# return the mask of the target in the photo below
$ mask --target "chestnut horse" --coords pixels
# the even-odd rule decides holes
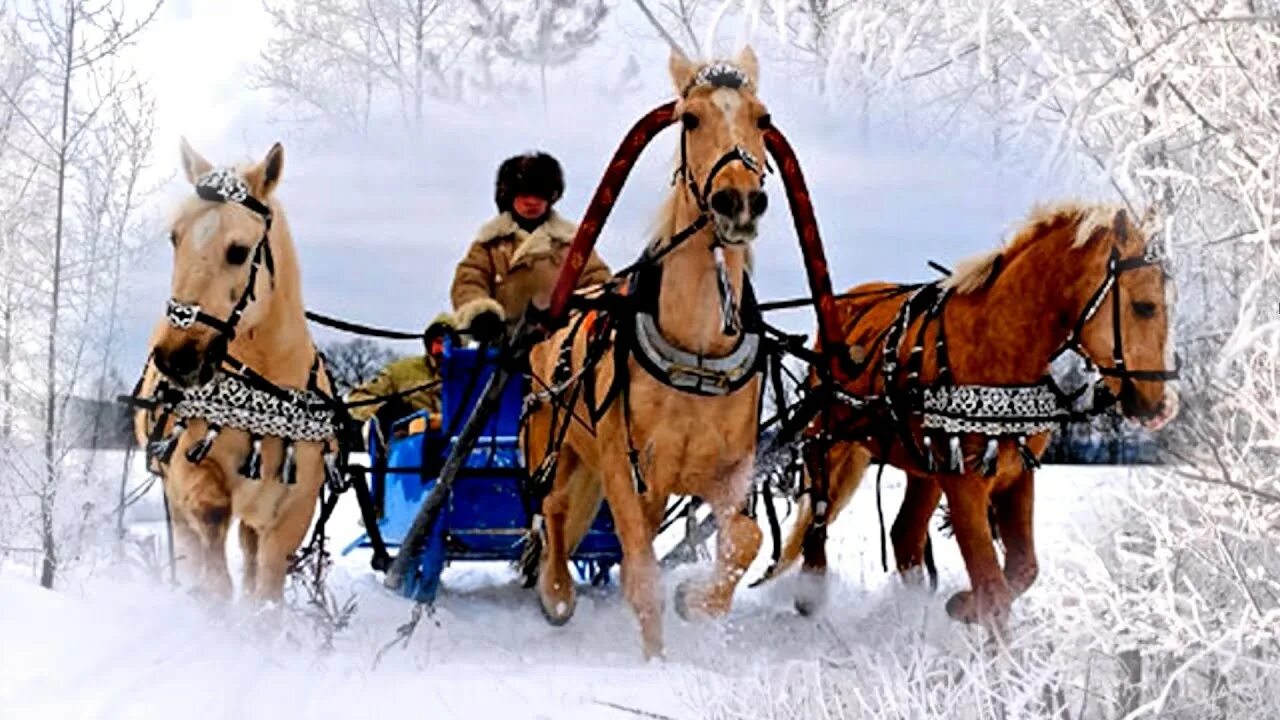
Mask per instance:
[[[527,421],[526,450],[530,468],[554,466],[553,487],[543,504],[545,523],[537,586],[543,613],[555,625],[566,623],[574,611],[574,584],[566,561],[600,507],[602,493],[608,499],[624,554],[621,570],[624,593],[638,618],[645,656],[662,654],[660,578],[652,543],[670,494],[698,496],[713,508],[719,529],[715,566],[711,577],[679,586],[674,602],[683,617],[724,615],[730,608],[734,589],[758,550],[762,534],[753,520],[742,514],[754,466],[760,393],[756,348],[744,302],[754,309],[747,287],[749,247],[767,203],[762,189],[767,111],[756,95],[759,65],[749,47],[733,62],[695,64],[676,52],[670,59],[670,74],[679,98],[676,113],[683,123],[678,180],[661,213],[656,236],[642,260],[643,270],[631,278],[630,296],[648,298],[635,317],[596,318],[617,328],[617,339],[593,357],[586,378],[597,398],[616,397],[604,407],[589,408],[585,391],[573,404],[574,418],[599,417],[585,422],[567,420],[557,403],[536,403]],[[592,333],[575,331],[573,321],[531,351],[531,368],[538,388],[583,375]],[[558,419],[564,423],[559,443],[553,431]]]
[[[879,283],[856,286],[838,303],[851,358],[861,371],[840,385],[850,396],[870,401],[862,410],[840,405],[827,420],[836,439],[807,457],[812,476],[824,470],[828,479],[826,522],[830,523],[848,502],[873,458],[907,472],[907,494],[890,532],[898,571],[907,582],[919,582],[930,518],[944,493],[973,589],[950,597],[947,612],[957,620],[1001,625],[1013,600],[1034,582],[1038,571],[1032,525],[1034,469],[1049,440],[1053,420],[1018,425],[1017,414],[1027,421],[1027,406],[989,416],[995,422],[980,428],[969,424],[984,413],[982,401],[955,415],[959,424],[940,432],[936,423],[926,430],[919,407],[885,402],[913,383],[917,392],[966,385],[999,400],[1000,388],[1018,388],[1064,410],[1068,395],[1047,381],[1050,363],[1064,350],[1075,350],[1096,366],[1124,414],[1158,430],[1176,414],[1172,329],[1172,288],[1142,230],[1122,210],[1107,206],[1067,204],[1035,210],[1007,247],[966,262],[944,280],[924,288],[936,290],[930,309],[906,309],[915,288]],[[814,523],[814,505],[806,496],[773,577],[804,553],[803,580],[796,607],[807,612],[825,596],[825,527]],[[1002,572],[993,547],[992,523],[1002,539],[1006,554]]]
[[[162,381],[181,392],[207,386],[230,357],[278,388],[303,392],[315,384],[329,392],[304,316],[299,269],[287,218],[274,194],[283,170],[283,148],[276,143],[261,162],[246,168],[217,170],[183,141],[182,168],[198,194],[182,202],[171,228],[174,259],[169,310],[153,335],[151,360],[139,389],[148,397]],[[327,441],[297,442],[289,452],[282,438],[269,436],[256,445],[242,428],[224,427],[210,437],[207,421],[195,416],[179,424],[154,412],[140,413],[134,427],[143,443],[171,431],[178,432],[160,465],[184,573],[211,596],[229,599],[232,589],[224,544],[233,516],[239,520],[239,536],[245,559],[242,592],[262,600],[280,599],[290,555],[300,546],[311,520],[324,473],[322,453]],[[245,477],[245,459],[251,455],[260,461],[260,479]],[[167,426],[152,434],[152,425],[163,420]],[[294,472],[286,472],[286,455],[292,458]],[[211,441],[203,452],[196,449],[206,439]]]

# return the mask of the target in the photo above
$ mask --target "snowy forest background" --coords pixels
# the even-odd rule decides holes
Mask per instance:
[[[210,121],[196,147],[222,162],[257,157],[279,136],[289,153],[283,191],[302,245],[309,304],[320,310],[394,326],[417,327],[446,303],[447,272],[475,227],[491,214],[490,175],[501,157],[540,143],[569,156],[570,191],[561,206],[576,215],[626,124],[666,97],[665,46],[672,43],[694,56],[726,55],[749,39],[763,58],[762,95],[801,153],[840,286],[875,277],[918,280],[928,258],[946,262],[985,248],[1035,200],[1075,194],[1157,208],[1177,281],[1183,410],[1162,441],[1170,461],[1129,481],[1108,498],[1125,509],[1123,521],[1087,549],[1096,565],[1046,575],[1016,611],[1031,628],[1008,653],[929,653],[908,628],[843,663],[816,661],[795,671],[786,690],[748,678],[704,696],[708,714],[736,718],[768,706],[776,717],[943,717],[962,706],[976,717],[1271,717],[1280,714],[1280,188],[1280,7],[1274,0],[847,0],[269,0],[253,9],[253,26],[199,24],[219,11],[194,0],[172,4],[99,0],[0,0],[0,565],[29,570],[47,587],[112,562],[132,562],[120,516],[122,472],[77,449],[94,431],[70,398],[109,398],[128,387],[169,282],[161,229],[175,193],[177,118]],[[181,66],[228,43],[249,45],[249,62],[220,77],[246,93],[237,107],[176,93],[204,79]],[[640,247],[651,206],[632,192],[605,240],[606,258],[619,265]],[[763,295],[795,295],[803,286],[798,257],[784,240]],[[631,186],[661,189],[669,157],[646,158]],[[771,213],[766,236],[788,238],[785,213]],[[174,17],[188,20],[190,47],[170,36]],[[899,239],[910,237],[909,252],[883,252]],[[466,187],[461,201],[439,189],[446,184]],[[799,331],[810,321],[803,313],[787,321]]]

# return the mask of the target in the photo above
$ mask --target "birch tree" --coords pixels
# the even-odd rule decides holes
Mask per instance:
[[[6,287],[26,298],[25,317],[8,325],[33,329],[40,342],[26,338],[11,344],[10,377],[18,384],[14,392],[28,397],[23,434],[36,440],[38,462],[17,483],[35,498],[42,585],[52,587],[60,566],[59,536],[83,537],[85,516],[94,510],[88,501],[61,514],[60,493],[73,490],[83,496],[89,477],[77,488],[67,486],[66,463],[73,441],[65,432],[66,402],[77,392],[102,386],[114,341],[114,316],[119,297],[120,260],[140,202],[138,180],[150,151],[152,108],[141,84],[120,57],[155,17],[158,4],[141,13],[126,11],[121,3],[45,0],[24,6],[11,25],[32,70],[25,93],[0,93],[0,108],[14,117],[5,168],[29,173],[32,190],[49,202],[34,208],[12,244],[8,265],[22,274],[12,274]],[[63,519],[80,526],[65,533],[58,527]]]

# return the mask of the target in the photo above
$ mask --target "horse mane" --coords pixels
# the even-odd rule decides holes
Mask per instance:
[[[1097,237],[1099,230],[1109,230],[1120,206],[1104,203],[1060,202],[1061,203],[1035,205],[1023,224],[1006,245],[959,262],[953,273],[942,281],[942,287],[963,294],[972,293],[986,286],[996,271],[1024,250],[1050,235],[1053,230],[1073,225],[1075,229],[1070,248],[1083,248]]]
[[[676,200],[679,194],[681,185],[677,184],[667,194],[649,227],[649,233],[650,239],[646,247],[646,253],[653,253],[673,234],[676,209]]]

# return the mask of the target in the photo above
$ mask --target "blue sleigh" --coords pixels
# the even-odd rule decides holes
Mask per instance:
[[[508,382],[499,404],[454,481],[445,505],[435,520],[422,549],[400,587],[401,594],[418,602],[434,602],[444,566],[453,561],[518,561],[523,553],[534,510],[526,492],[528,473],[518,441],[525,383]],[[436,484],[440,470],[456,439],[455,435],[471,413],[494,367],[498,351],[490,350],[482,360],[479,349],[446,345],[441,370],[442,413],[436,419],[424,410],[397,421],[390,430],[386,447],[381,447],[374,432],[370,440],[370,484],[382,537],[388,549],[400,547],[424,499]],[[606,503],[571,558],[580,579],[597,584],[607,582],[610,568],[621,561],[622,553]],[[366,533],[345,548],[343,554],[371,545]]]

